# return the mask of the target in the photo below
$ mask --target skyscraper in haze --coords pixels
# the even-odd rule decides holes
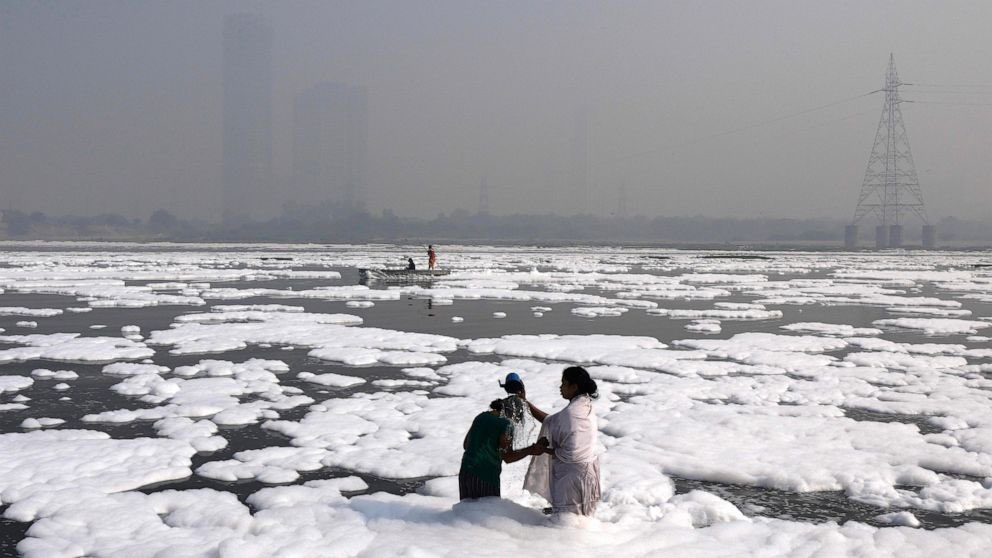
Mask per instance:
[[[260,14],[239,13],[227,16],[224,23],[223,40],[223,162],[222,215],[225,223],[234,224],[250,219],[263,219],[271,216],[273,211],[272,128],[272,28]]]
[[[575,110],[573,118],[572,136],[570,146],[570,166],[568,175],[569,183],[568,187],[569,191],[566,198],[571,197],[574,201],[573,211],[577,214],[588,214],[590,210],[589,171],[589,119],[587,107],[582,106]]]
[[[330,201],[351,209],[362,209],[366,205],[368,112],[367,93],[364,88],[336,82],[324,82],[315,85],[299,95],[294,102],[293,163],[293,184],[288,201],[309,204]]]

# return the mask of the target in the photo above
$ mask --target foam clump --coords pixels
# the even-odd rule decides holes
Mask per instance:
[[[720,320],[710,319],[702,319],[700,320],[695,320],[685,326],[685,330],[699,333],[710,334],[720,333],[722,329]]]
[[[23,346],[0,350],[0,363],[40,359],[64,362],[111,362],[121,360],[137,360],[152,356],[155,352],[140,342],[121,338],[105,337],[82,337],[77,333],[57,333],[48,335],[42,334],[0,336],[0,342],[15,344]]]
[[[620,307],[609,307],[600,306],[596,307],[580,307],[571,309],[571,313],[582,317],[592,318],[599,317],[619,317],[628,311],[628,308]]]
[[[680,309],[666,309],[657,308],[646,310],[648,314],[668,317],[675,319],[707,319],[730,320],[764,320],[777,319],[783,316],[782,312],[778,310],[768,310],[751,308],[741,309],[718,309],[702,310]]]
[[[198,452],[212,452],[222,449],[227,446],[227,440],[220,436],[216,435],[218,428],[215,423],[207,420],[195,421],[189,418],[176,416],[159,420],[154,423],[154,427],[160,436],[187,441]]]
[[[267,484],[291,483],[298,479],[300,471],[313,471],[325,467],[323,462],[329,452],[320,448],[306,447],[270,447],[262,449],[238,452],[233,455],[233,459],[221,461],[210,461],[197,468],[196,475],[229,482],[254,479]]]
[[[882,330],[875,328],[859,328],[846,324],[835,324],[816,322],[798,322],[781,326],[781,329],[789,331],[808,332],[824,335],[848,337],[861,336],[873,336],[882,334]]]
[[[64,311],[60,309],[37,309],[21,307],[0,307],[0,316],[12,316],[35,317],[49,317],[61,315]]]
[[[877,320],[872,324],[880,326],[887,326],[920,331],[926,335],[932,335],[936,336],[943,335],[966,334],[972,335],[985,328],[992,327],[992,322],[956,319],[950,318],[896,318]]]
[[[31,372],[33,377],[37,379],[68,380],[73,380],[78,379],[79,375],[75,372],[70,370],[62,370],[54,371],[46,369],[36,369]]]
[[[34,379],[26,376],[8,375],[2,375],[0,378],[0,394],[7,392],[16,392],[28,388],[34,384]]]
[[[875,520],[884,525],[915,527],[920,527],[920,522],[912,513],[905,511],[877,515]]]
[[[26,429],[35,429],[46,428],[60,425],[66,422],[64,419],[45,417],[40,418],[26,418],[20,425],[20,427]]]
[[[364,378],[343,375],[334,373],[316,374],[305,372],[301,372],[297,377],[307,382],[313,383],[329,387],[344,388],[367,383]]]
[[[695,528],[705,527],[722,522],[749,521],[734,505],[711,493],[699,490],[694,490],[688,493],[672,497],[668,502],[665,519],[665,524],[682,523]]]

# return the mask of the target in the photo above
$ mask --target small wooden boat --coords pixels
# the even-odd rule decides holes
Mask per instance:
[[[403,283],[414,282],[424,282],[431,281],[436,277],[445,276],[450,274],[450,269],[421,270],[423,269],[411,270],[403,268],[385,269],[359,268],[360,280],[364,282],[375,281]]]

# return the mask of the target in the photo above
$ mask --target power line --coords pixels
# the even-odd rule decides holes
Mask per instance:
[[[925,94],[935,94],[958,95],[976,95],[974,96],[992,95],[992,90],[988,91],[963,91],[941,90],[928,89],[928,90],[919,91],[916,93]]]
[[[947,102],[941,101],[919,100],[903,100],[903,102],[907,102],[917,104],[939,105],[958,106],[992,106],[992,103],[964,102]]]
[[[617,157],[605,163],[610,164],[660,152],[696,144],[709,140],[758,128],[839,105],[869,96],[883,90],[877,90],[843,99],[829,103],[778,116],[772,117],[727,130],[692,139],[688,141]]]
[[[965,89],[969,88],[980,89],[987,89],[992,90],[992,84],[987,84],[977,85],[973,84],[969,85],[965,84],[940,84],[918,83],[908,83],[903,85],[916,87],[937,88],[944,88]]]

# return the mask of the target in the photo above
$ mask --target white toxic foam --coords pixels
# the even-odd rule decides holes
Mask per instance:
[[[992,327],[992,322],[943,318],[897,318],[877,320],[872,324],[880,326],[887,326],[920,331],[927,335],[975,334],[980,329]]]

